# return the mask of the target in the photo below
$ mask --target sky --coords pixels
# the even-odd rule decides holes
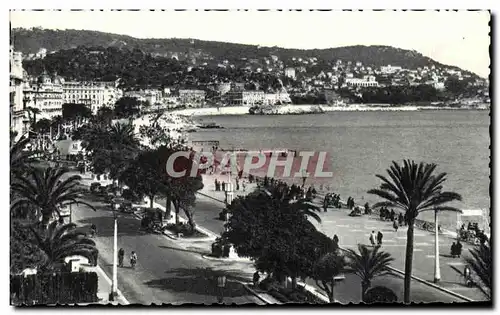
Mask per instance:
[[[11,11],[10,18],[12,27],[42,27],[48,29],[83,29],[122,34],[140,38],[190,38],[238,43],[306,49],[337,47],[355,45],[387,45],[417,51],[439,62],[471,71],[485,78],[489,75],[490,16],[488,11],[396,11],[330,11],[326,12],[314,11],[271,11],[261,12],[253,10],[247,11],[210,12],[202,11],[107,11]]]

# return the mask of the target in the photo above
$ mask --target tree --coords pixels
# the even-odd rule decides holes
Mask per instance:
[[[11,185],[13,191],[20,195],[11,205],[11,212],[21,211],[23,207],[32,207],[36,212],[36,216],[39,220],[41,217],[42,230],[46,227],[55,212],[60,217],[59,209],[61,205],[82,204],[87,206],[95,211],[94,207],[80,199],[80,194],[83,192],[78,187],[81,177],[77,175],[70,176],[64,180],[63,178],[69,170],[61,168],[52,168],[50,167],[44,170],[39,168],[33,168],[28,171],[28,176],[20,178],[18,182],[16,182]]]
[[[281,281],[288,276],[292,277],[292,286],[295,287],[297,277],[303,278],[312,276],[312,267],[315,260],[325,253],[333,249],[333,241],[315,229],[314,225],[308,220],[299,202],[293,202],[281,193],[271,193],[265,190],[256,190],[243,198],[239,197],[234,200],[232,204],[228,205],[228,210],[232,215],[226,225],[227,231],[223,233],[223,239],[232,244],[239,256],[252,258],[258,271],[266,272]]]
[[[314,270],[313,277],[316,281],[317,286],[326,293],[331,303],[335,302],[334,297],[334,290],[336,279],[334,278],[340,275],[346,271],[347,263],[346,257],[342,255],[337,252],[332,252],[326,254],[319,259],[315,265]]]
[[[30,117],[30,122],[31,126],[35,126],[37,119],[36,120],[37,115],[41,113],[40,109],[35,107],[27,107],[27,110]]]
[[[38,246],[48,257],[51,265],[64,262],[64,258],[71,256],[81,256],[87,258],[91,264],[96,264],[98,252],[95,242],[91,239],[87,237],[85,233],[76,229],[76,224],[72,223],[61,225],[59,225],[57,221],[53,221],[48,227],[47,231],[39,232],[32,228],[32,232],[34,233]]]
[[[182,208],[187,218],[189,226],[193,230],[195,229],[194,214],[196,198],[196,192],[204,187],[201,175],[194,160],[194,152],[185,149],[181,150],[167,145],[162,145],[155,152],[161,159],[161,167],[159,173],[163,175],[165,188],[165,193],[167,198],[167,208],[169,208],[168,201],[172,200],[176,214],[176,225],[179,225],[179,213]],[[181,151],[185,151],[186,155],[177,157],[173,164],[173,171],[178,172],[185,172],[184,176],[175,177],[169,172],[167,172],[167,163],[171,157]],[[193,168],[197,170],[193,175]]]
[[[359,253],[349,248],[346,255],[349,259],[349,271],[357,275],[361,279],[362,287],[362,300],[365,301],[365,293],[370,288],[373,278],[387,274],[389,271],[390,262],[394,260],[389,253],[381,251],[379,252],[380,247],[378,246],[370,249],[365,245],[359,243],[358,248]]]
[[[140,103],[137,98],[131,97],[122,97],[117,101],[115,105],[114,112],[117,117],[124,118],[129,118],[134,116],[140,112]]]
[[[11,183],[15,177],[22,177],[29,168],[31,163],[35,161],[34,152],[25,149],[30,140],[22,136],[17,142],[11,143],[10,152],[10,165]]]
[[[11,220],[10,239],[10,272],[16,274],[21,272],[27,268],[33,268],[38,270],[46,268],[49,264],[49,259],[45,253],[36,245],[35,237],[30,228],[21,224],[21,223],[16,220]]]
[[[91,110],[87,105],[79,103],[66,103],[62,105],[62,117],[67,120],[69,121],[73,121],[74,127],[74,128],[85,118],[89,118],[93,115]]]
[[[155,197],[161,193],[166,191],[165,181],[165,177],[161,170],[162,164],[162,160],[155,150],[147,150],[140,153],[136,158],[125,170],[120,177],[120,180],[126,184],[131,190],[140,195],[145,195],[149,197],[150,201],[150,207],[153,208],[153,204]]]
[[[82,145],[88,153],[93,168],[93,172],[97,174],[102,174],[109,172],[110,177],[114,179],[118,179],[121,173],[138,154],[141,146],[134,133],[134,128],[132,124],[115,123],[114,125],[95,124],[83,126],[75,131],[73,135],[74,139],[82,140]]]
[[[407,235],[404,287],[404,303],[410,303],[410,287],[411,281],[414,239],[414,224],[418,214],[424,211],[461,211],[453,207],[443,205],[449,202],[462,199],[460,195],[454,192],[442,191],[442,185],[446,178],[447,173],[434,174],[437,165],[424,163],[417,164],[413,161],[405,160],[402,166],[393,161],[393,164],[387,171],[391,180],[381,175],[375,175],[383,182],[378,189],[369,190],[368,193],[376,195],[386,200],[386,201],[375,203],[374,208],[389,207],[400,209],[405,213],[408,226]]]
[[[33,130],[38,133],[42,134],[46,134],[50,132],[51,125],[52,125],[51,121],[45,118],[43,118],[36,122],[37,123],[33,126]]]
[[[113,110],[111,108],[104,106],[100,108],[99,108],[96,115],[95,115],[94,119],[96,123],[100,123],[108,125],[111,124],[112,120],[114,116]]]
[[[471,257],[467,257],[464,259],[476,276],[480,279],[480,283],[475,284],[482,292],[487,298],[491,300],[492,285],[493,273],[493,261],[491,249],[491,244],[485,243],[469,250]]]

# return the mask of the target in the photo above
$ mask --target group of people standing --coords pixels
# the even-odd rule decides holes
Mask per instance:
[[[323,201],[323,206],[324,212],[326,212],[328,207],[331,206],[333,206],[335,208],[341,208],[340,199],[340,195],[332,193],[327,193]]]
[[[215,191],[226,191],[227,187],[228,189],[228,184],[224,181],[220,182],[216,178],[214,182],[215,186]],[[240,180],[237,178],[236,177],[235,183],[235,187],[236,191],[239,191],[240,189]],[[243,180],[242,185],[243,191],[247,190],[246,189],[246,185],[244,181]]]
[[[378,231],[376,234],[375,231],[372,231],[370,235],[369,240],[372,246],[381,246],[382,244],[383,236],[382,232]]]

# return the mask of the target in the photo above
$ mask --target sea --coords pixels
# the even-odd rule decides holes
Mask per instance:
[[[340,194],[342,199],[352,196],[357,203],[374,203],[381,200],[378,197],[367,193],[368,189],[377,188],[381,182],[375,175],[385,175],[393,160],[400,163],[405,159],[409,159],[437,164],[436,172],[447,172],[447,180],[444,184],[444,190],[457,192],[462,195],[463,201],[451,204],[461,209],[484,209],[489,212],[490,204],[490,112],[485,110],[468,110],[454,111],[428,110],[430,111],[392,112],[333,112],[322,114],[300,115],[272,115],[266,116],[250,115],[207,116],[194,118],[203,123],[215,123],[224,127],[223,129],[205,129],[189,134],[189,140],[218,140],[221,148],[245,148],[250,150],[262,148],[283,148],[301,151],[327,151],[334,176],[327,181],[331,191]],[[439,218],[444,227],[456,229],[456,215],[442,213]],[[433,212],[419,214],[419,219],[433,221]],[[311,178],[306,184],[314,184],[315,179]]]

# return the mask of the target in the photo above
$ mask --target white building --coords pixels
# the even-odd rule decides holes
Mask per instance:
[[[51,119],[57,116],[62,116],[62,105],[64,102],[64,96],[63,89],[64,79],[61,77],[56,75],[50,76],[45,71],[42,75],[31,82],[26,82],[23,90],[26,107],[36,108],[41,112],[36,117],[37,121],[42,118]]]
[[[373,80],[369,81],[371,80],[356,78],[346,78],[345,83],[347,86],[362,87],[378,87],[379,85],[377,81]]]
[[[29,127],[29,121],[23,100],[24,96],[23,91],[23,84],[24,80],[23,76],[22,59],[22,53],[18,52],[15,52],[12,45],[10,45],[10,75],[9,88],[10,96],[10,124],[11,130],[17,133],[16,138],[17,139],[27,132]]]
[[[290,67],[285,69],[285,76],[290,78],[295,79],[296,76],[295,69]]]
[[[186,105],[186,107],[200,107],[205,104],[205,100],[206,92],[202,90],[193,90],[188,89],[184,90],[179,90],[179,100],[182,105]]]
[[[123,93],[117,87],[118,83],[117,81],[109,82],[80,82],[72,81],[70,82],[63,82],[62,86],[64,94],[64,103],[78,103],[87,105],[95,115],[102,106],[113,107],[118,99],[122,97]]]
[[[380,71],[385,74],[390,74],[395,73],[402,70],[402,67],[398,66],[394,66],[388,65],[389,66],[384,66],[380,67]]]

